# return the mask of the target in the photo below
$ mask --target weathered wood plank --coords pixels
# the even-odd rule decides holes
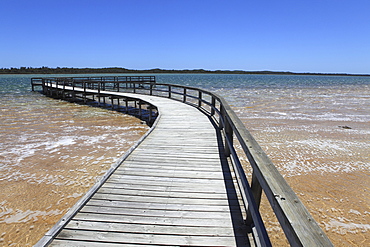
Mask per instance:
[[[117,178],[112,176],[105,184],[111,184],[115,186],[121,186],[132,185],[137,187],[135,188],[141,188],[139,186],[162,186],[170,188],[176,191],[177,188],[184,189],[184,190],[189,189],[190,191],[199,190],[200,192],[204,192],[211,191],[211,189],[219,187],[219,189],[225,190],[225,185],[227,190],[234,191],[234,187],[237,186],[232,180],[226,180],[224,184],[220,184],[218,180],[213,180],[200,182],[197,184],[193,184],[191,180],[189,180],[186,182],[173,181],[169,180],[165,181],[155,180],[145,180],[146,177],[137,176],[136,179],[132,179],[128,181],[125,176],[124,178],[117,176]],[[143,177],[143,180],[139,179]]]
[[[178,178],[174,177],[171,179],[167,179],[165,178],[162,180],[163,177],[152,177],[141,175],[143,176],[129,175],[117,175],[113,174],[107,182],[118,183],[128,183],[130,178],[130,183],[135,184],[148,184],[170,186],[170,185],[175,186],[213,186],[231,186],[235,182],[229,178],[225,178],[224,181],[220,181],[220,179],[210,179],[188,178]]]
[[[116,188],[132,190],[158,191],[184,192],[205,193],[235,193],[235,190],[230,188],[224,188],[221,186],[214,187],[201,185],[177,184],[169,183],[166,185],[153,184],[149,185],[144,181],[140,181],[143,183],[134,183],[130,182],[124,183],[115,183],[108,181],[101,188]]]
[[[76,239],[72,240],[59,239],[55,239],[51,244],[50,246],[55,247],[55,246],[62,247],[72,247],[70,246],[77,247],[107,247],[105,246],[114,247],[123,247],[121,246],[128,247],[154,247],[154,246],[158,247],[158,245],[154,245],[146,244],[145,245],[141,244],[139,245],[135,244],[131,244],[125,243],[126,244],[118,243],[117,243],[97,242],[77,240]],[[165,245],[168,247],[177,247],[179,246],[173,245]]]
[[[177,203],[173,203],[169,204],[164,202],[160,203],[144,201],[142,202],[118,201],[103,200],[92,198],[88,203],[88,205],[105,206],[117,207],[124,208],[149,209],[167,210],[168,211],[172,210],[179,211],[195,211],[193,212],[199,211],[211,214],[214,212],[234,210],[240,211],[238,204],[220,205],[184,204]]]
[[[115,174],[118,175],[122,174],[123,175],[129,175],[144,176],[148,176],[152,175],[158,177],[166,177],[171,176],[177,178],[186,178],[201,177],[205,179],[218,179],[222,180],[224,176],[223,177],[223,173],[219,172],[214,172],[194,171],[175,171],[177,170],[162,172],[139,171],[137,170],[134,171],[128,170],[125,171],[117,170]]]
[[[184,159],[185,160],[201,160],[210,161],[207,163],[211,164],[211,160],[215,161],[219,161],[220,159],[220,155],[215,150],[213,153],[207,152],[195,152],[189,153],[179,152],[175,152],[172,150],[163,150],[159,151],[159,150],[154,151],[150,150],[146,150],[142,155],[144,156],[148,156],[154,158],[162,158],[160,159],[167,158],[175,158],[180,160]]]
[[[169,163],[162,163],[159,165],[158,163],[152,162],[129,161],[126,161],[124,167],[123,165],[120,169],[121,171],[126,170],[148,170],[146,171],[155,170],[159,171],[164,170],[172,170],[193,171],[203,171],[222,172],[223,170],[222,166],[217,166],[204,164],[194,167],[194,165],[189,164],[177,163],[175,167],[173,162]]]
[[[145,180],[148,182],[158,181],[161,182],[167,182],[178,183],[176,182],[185,183],[198,183],[200,184],[205,183],[209,184],[211,183],[215,185],[215,186],[223,184],[221,182],[225,180],[228,181],[228,180],[232,181],[232,179],[226,178],[224,180],[221,178],[208,178],[206,179],[190,177],[175,177],[155,176],[128,174],[114,174],[110,177],[109,181],[110,180],[116,179],[116,181],[123,180],[131,179],[134,180]]]
[[[169,232],[173,235],[214,236],[245,236],[245,232],[243,228],[235,229],[231,227],[230,228],[222,227],[205,227],[183,226],[179,226],[175,227],[166,225],[135,224],[125,223],[110,223],[104,222],[82,221],[73,220],[64,228],[74,230],[84,230],[107,231],[136,233],[146,232],[148,234],[168,234]]]
[[[176,245],[189,246],[214,246],[216,245],[211,243],[217,243],[218,246],[235,246],[236,244],[235,237],[213,236],[192,236],[170,235],[141,234],[122,233],[110,232],[95,232],[92,235],[90,231],[78,230],[71,230],[65,229],[58,235],[58,239],[78,239],[86,241],[95,241],[108,243],[129,243],[146,244],[169,245],[176,243]],[[246,241],[244,245],[247,245]]]
[[[198,153],[204,155],[209,153],[212,154],[219,154],[219,152],[214,148],[216,147],[208,147],[210,146],[205,147],[201,147],[195,148],[190,145],[187,146],[183,145],[164,145],[164,144],[160,146],[146,145],[141,145],[139,149],[135,150],[138,152],[141,152],[145,150],[152,153],[161,152],[169,153],[170,152],[188,154]],[[171,147],[171,150],[166,149]]]
[[[143,197],[137,196],[119,195],[115,194],[106,194],[98,192],[91,198],[103,200],[110,200],[134,202],[141,202],[150,201],[154,203],[162,203],[167,202],[168,204],[175,203],[188,204],[211,205],[229,205],[229,203],[232,203],[233,199],[229,200],[223,199],[207,199],[189,198],[171,197],[169,196],[168,198],[162,197],[147,196]]]
[[[107,207],[97,206],[86,204],[79,212],[86,213],[106,214],[121,215],[138,216],[163,217],[180,218],[187,219],[185,218],[196,219],[222,219],[230,217],[230,212],[226,211],[227,210],[215,212],[211,214],[206,214],[201,211],[182,211],[151,209],[135,209],[125,208],[125,209],[114,207]]]
[[[211,226],[212,227],[231,227],[236,223],[242,226],[243,222],[237,219],[236,218],[233,222],[230,217],[220,218],[209,218],[205,219],[193,218],[185,218],[162,216],[147,216],[149,215],[139,217],[134,215],[121,215],[111,214],[89,213],[85,213],[81,212],[75,215],[74,220],[92,221],[101,222],[131,223],[140,224],[155,224],[159,225],[182,226],[205,227]]]
[[[173,156],[166,157],[162,156],[154,157],[156,156],[150,156],[146,154],[145,154],[138,157],[131,158],[127,161],[132,161],[141,162],[144,164],[148,164],[156,162],[158,164],[163,164],[161,163],[167,164],[171,164],[175,167],[177,163],[177,162],[181,165],[192,165],[194,166],[199,163],[200,166],[204,165],[208,166],[213,165],[219,165],[220,167],[220,159],[212,158],[208,159],[210,160],[195,158],[177,158]]]
[[[123,195],[131,196],[132,195],[145,197],[148,196],[155,197],[182,198],[205,199],[237,199],[236,197],[236,193],[232,193],[230,192],[229,194],[223,193],[200,193],[196,191],[192,192],[182,192],[160,191],[154,191],[136,190],[132,190],[124,188],[110,188],[102,187],[99,191],[99,193]]]

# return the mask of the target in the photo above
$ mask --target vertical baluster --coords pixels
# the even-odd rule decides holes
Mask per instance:
[[[261,199],[262,193],[262,188],[256,176],[254,171],[253,170],[252,177],[251,189],[257,208],[261,207],[260,206]],[[253,221],[250,208],[248,206],[247,213],[246,224],[249,225],[251,225]]]
[[[86,97],[86,83],[88,82],[84,81],[83,82],[84,96],[84,102],[85,104],[87,100]]]
[[[202,92],[200,91],[198,91],[198,107],[201,107],[202,105]]]
[[[212,97],[211,108],[211,115],[212,117],[215,113],[216,101],[214,96],[210,96]]]
[[[100,95],[101,83],[99,80],[98,85],[98,106],[100,106]]]
[[[230,149],[232,148],[233,142],[233,131],[230,123],[227,118],[226,116],[225,119],[225,134],[227,139],[228,137],[229,142],[226,142],[225,145],[225,154],[228,158],[230,155]],[[230,143],[230,147],[229,145]]]

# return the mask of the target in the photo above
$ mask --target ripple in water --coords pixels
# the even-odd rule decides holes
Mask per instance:
[[[111,165],[147,131],[148,127],[135,118],[111,111],[73,104],[61,101],[46,98],[37,94],[18,98],[8,99],[0,103],[0,137],[1,141],[0,150],[0,204],[0,245],[19,246],[32,246],[65,214]]]

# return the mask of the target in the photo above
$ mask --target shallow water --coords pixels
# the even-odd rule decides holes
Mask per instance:
[[[0,188],[0,246],[32,246],[60,219],[116,160],[124,154],[149,128],[134,117],[108,110],[70,103],[47,98],[38,93],[14,91],[5,95],[0,103]]]
[[[364,96],[363,90],[359,90],[357,98],[353,96],[346,98],[344,94],[337,100],[342,102],[347,101],[343,108],[337,108],[334,97],[322,97],[303,96],[298,98],[288,95],[284,97],[280,96],[270,97],[268,102],[264,100],[255,100],[255,105],[248,107],[234,107],[239,116],[291,186],[316,220],[324,230],[335,246],[370,246],[370,207],[370,174],[369,170],[370,162],[369,152],[370,148],[369,110],[370,100]],[[278,245],[283,246],[277,225],[277,219],[270,225],[271,233]],[[271,219],[271,212],[264,217]],[[330,95],[329,89],[326,93]]]
[[[367,83],[342,82],[337,84],[327,83],[301,85],[293,87],[244,89],[218,90],[219,94],[224,94],[236,112],[271,159],[316,220],[324,230],[335,246],[370,246],[370,240],[370,168],[370,79]],[[272,215],[270,211],[263,216],[272,223],[269,224],[270,234],[277,246],[284,246],[286,242],[282,241],[280,231],[276,219],[271,222]]]
[[[223,75],[167,75],[159,74],[156,81],[200,87],[213,91],[225,97],[308,209],[336,246],[370,246],[370,241],[370,168],[370,77],[364,77]],[[5,245],[22,246],[32,246],[88,189],[104,171],[148,129],[135,118],[111,111],[73,104],[47,98],[37,93],[30,93],[29,76],[0,76],[0,93],[2,97],[0,104],[0,185],[3,189],[0,194],[0,243]],[[270,221],[269,232],[276,246],[283,246],[287,243],[281,239],[279,229],[270,212],[266,209],[263,216]]]

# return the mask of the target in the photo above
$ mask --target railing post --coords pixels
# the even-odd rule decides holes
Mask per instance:
[[[62,98],[64,99],[66,97],[65,88],[65,83],[63,79],[63,83],[62,87],[63,85],[62,90]]]
[[[200,91],[198,91],[198,107],[201,107],[202,103],[202,92]]]
[[[252,194],[254,198],[257,208],[261,207],[260,206],[262,193],[262,188],[256,176],[254,171],[253,170],[252,177],[251,188]],[[253,221],[250,208],[248,205],[246,221],[246,225],[251,225]]]
[[[187,95],[186,97],[187,93],[187,89],[185,88],[184,87],[183,94],[183,103],[185,103],[187,98]]]
[[[113,111],[114,107],[114,97],[112,94],[111,99],[111,108]]]
[[[87,100],[86,99],[86,81],[83,81],[84,95],[84,102],[85,104]]]
[[[45,80],[43,78],[42,80],[42,85],[43,93],[46,94]]]
[[[101,87],[101,83],[99,80],[98,85],[98,106],[100,106],[100,93]]]
[[[58,86],[59,88],[59,81],[57,78],[56,83],[56,97],[59,98],[60,92]]]
[[[214,96],[212,95],[211,110],[211,115],[212,117],[215,113],[216,101]]]
[[[168,98],[171,98],[172,95],[171,94],[172,88],[169,84],[168,89]]]
[[[48,95],[48,85],[47,78],[44,83],[44,87],[43,85],[44,90],[44,94]]]
[[[49,95],[49,89],[48,80],[46,79],[44,84],[45,86],[45,94],[48,95]]]
[[[142,118],[142,101],[140,100],[138,101],[139,107],[139,118]]]
[[[224,127],[224,122],[226,121],[225,118],[226,118],[225,115],[226,114],[224,108],[224,107],[221,103],[220,107],[220,111],[219,122],[219,128],[221,131]]]
[[[154,84],[150,83],[150,95],[153,95],[153,85]]]
[[[72,96],[73,94],[72,98],[74,102],[75,100],[75,82],[73,79],[72,84],[72,89],[73,87]]]
[[[231,149],[233,145],[233,131],[230,123],[226,116],[225,116],[224,120],[225,128],[225,139],[226,137],[229,141],[230,142],[225,141],[225,156],[228,157],[229,157],[231,153]]]

